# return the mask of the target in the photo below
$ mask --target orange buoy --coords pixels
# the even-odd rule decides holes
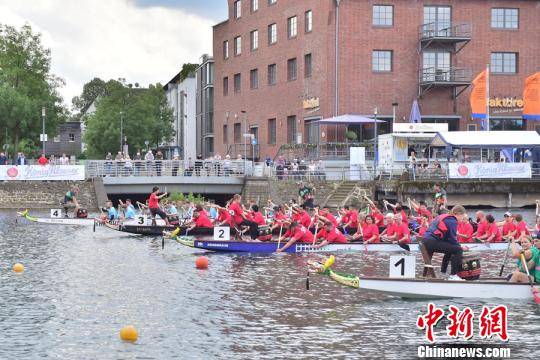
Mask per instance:
[[[208,267],[209,262],[208,258],[204,256],[201,256],[197,258],[195,264],[197,269],[207,269]]]
[[[138,335],[137,331],[133,325],[129,325],[124,327],[120,330],[120,338],[124,341],[134,342],[138,339]]]
[[[19,273],[23,272],[24,271],[24,267],[21,263],[17,263],[13,265],[13,268],[12,268],[14,272]]]

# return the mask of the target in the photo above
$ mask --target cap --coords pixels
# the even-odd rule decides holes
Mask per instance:
[[[506,212],[504,215],[504,217],[510,217],[513,215],[509,212]]]

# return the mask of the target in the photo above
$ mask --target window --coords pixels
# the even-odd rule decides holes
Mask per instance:
[[[223,80],[223,96],[228,96],[228,77],[224,77]]]
[[[450,81],[450,64],[451,56],[450,52],[445,52],[442,51],[438,52],[423,52],[422,81]]]
[[[490,119],[490,130],[495,131],[517,131],[526,130],[527,126],[526,125],[526,120],[519,118],[509,118],[493,116]]]
[[[234,2],[234,17],[235,19],[239,19],[241,16],[241,0],[238,0]]]
[[[310,53],[311,54],[306,54],[304,57],[304,74],[305,78],[310,78],[312,75],[312,54]]]
[[[289,59],[287,62],[287,77],[288,81],[296,80],[297,76],[297,62],[296,58],[292,58],[294,59]]]
[[[517,68],[518,54],[509,52],[500,52],[496,53],[491,53],[491,72],[494,73],[512,74],[517,73]]]
[[[313,29],[313,17],[312,10],[309,10],[305,12],[305,32],[308,33],[312,31]]]
[[[241,55],[241,45],[242,47],[241,40],[241,36],[239,36],[234,38],[234,52],[235,56],[237,56]]]
[[[277,3],[277,0],[268,0],[268,5],[273,5]]]
[[[251,12],[253,12],[257,11],[259,6],[258,4],[258,0],[251,0]]]
[[[58,136],[54,136],[53,141],[53,142],[58,143],[59,143],[61,139],[60,136],[61,135],[56,135]]]
[[[268,43],[271,45],[277,42],[277,23],[276,25],[275,23],[268,26]]]
[[[294,16],[287,19],[288,31],[288,39],[293,38],[297,36],[297,18],[298,17]]]
[[[491,28],[508,29],[518,29],[519,25],[519,9],[503,8],[492,8],[491,11]]]
[[[374,50],[372,54],[372,70],[376,72],[388,72],[392,71],[392,51],[388,50]]]
[[[242,139],[241,132],[241,123],[234,123],[233,133],[234,141],[235,144],[241,143],[241,137]]]
[[[250,72],[250,88],[253,89],[257,89],[258,87],[258,69],[252,69]]]
[[[287,143],[291,144],[296,143],[296,134],[297,130],[296,123],[296,116],[288,116],[287,119]]]
[[[241,75],[242,74],[238,73],[234,75],[234,89],[235,93],[237,93],[241,91]]]
[[[228,59],[229,57],[229,44],[228,40],[227,40],[223,42],[223,57],[224,59]]]
[[[443,37],[452,35],[451,22],[451,7],[445,6],[424,6],[424,32],[428,32],[433,36],[439,36]]]
[[[228,126],[229,125],[225,124],[223,126],[223,142],[224,144],[228,144]]]
[[[372,25],[377,26],[393,26],[393,6],[383,5],[374,5],[372,9]]]
[[[258,30],[254,30],[250,32],[250,47],[252,51],[259,49],[258,48]]]
[[[268,119],[268,133],[267,131],[268,137],[267,142],[269,145],[273,145],[276,144],[276,119],[274,118],[272,119]]]
[[[68,136],[69,143],[70,142],[74,142],[75,140],[75,135],[73,133],[69,133]]]
[[[475,124],[468,124],[467,127],[467,131],[477,131],[477,125]]]
[[[270,64],[272,65],[268,65],[268,85],[275,85],[277,81],[277,65],[275,64]]]

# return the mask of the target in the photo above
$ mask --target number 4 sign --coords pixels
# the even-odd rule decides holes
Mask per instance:
[[[52,218],[61,218],[62,216],[62,210],[60,209],[51,209],[50,216]]]
[[[223,240],[227,241],[230,240],[230,228],[228,227],[214,227],[214,235],[213,239],[216,240]]]
[[[390,257],[390,261],[389,278],[415,278],[416,256],[397,255]]]

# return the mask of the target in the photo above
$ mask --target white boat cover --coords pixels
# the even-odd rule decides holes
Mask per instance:
[[[502,148],[519,147],[523,148],[532,147],[540,147],[540,135],[535,131],[454,131],[452,132],[438,132],[432,141],[430,146],[439,147],[451,146],[453,147],[476,148]]]

